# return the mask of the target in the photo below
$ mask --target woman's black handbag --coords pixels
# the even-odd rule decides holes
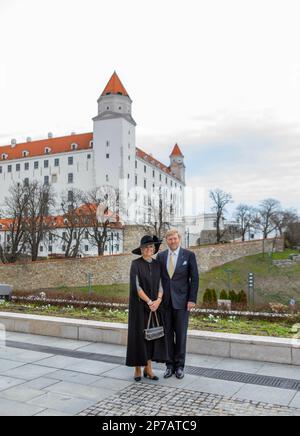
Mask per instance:
[[[145,339],[148,341],[151,341],[156,340],[163,337],[165,335],[163,326],[160,326],[159,323],[158,317],[156,312],[150,312],[147,329],[144,330]],[[156,322],[156,326],[152,327],[150,327],[151,322],[153,313],[155,316]]]

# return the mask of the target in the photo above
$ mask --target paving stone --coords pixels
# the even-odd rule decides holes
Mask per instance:
[[[37,406],[39,405],[31,405],[10,400],[6,399],[0,399],[0,416],[33,416],[42,411],[43,409],[44,408]]]
[[[244,400],[234,399],[220,395],[204,393],[186,389],[181,389],[158,385],[151,385],[144,383],[134,384],[129,386],[120,392],[79,413],[80,416],[247,416],[300,416],[300,409]]]
[[[20,402],[26,402],[31,400],[43,394],[42,390],[35,389],[27,387],[22,384],[22,385],[17,386],[0,392],[0,397],[3,398]]]
[[[3,372],[2,375],[4,375],[8,377],[12,377],[19,378],[27,380],[32,380],[48,374],[55,371],[55,369],[31,364],[28,364],[23,366]]]
[[[35,398],[26,404],[34,405],[38,406],[44,409],[46,408],[61,412],[68,413],[66,414],[72,415],[80,412],[80,411],[93,405],[94,401],[78,398],[76,398],[70,395],[63,395],[51,392],[47,392],[42,396]]]

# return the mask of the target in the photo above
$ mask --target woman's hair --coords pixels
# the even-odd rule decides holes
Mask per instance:
[[[155,249],[154,244],[148,244],[148,245],[147,245],[141,246],[141,251],[143,255],[144,250],[151,245],[152,250],[153,248],[153,254]]]
[[[178,230],[176,229],[170,229],[172,230],[168,230],[166,233],[166,236],[165,236],[167,240],[170,236],[173,236],[177,234],[180,239],[181,237],[181,236]]]

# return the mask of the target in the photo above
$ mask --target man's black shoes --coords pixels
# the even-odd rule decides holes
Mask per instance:
[[[171,368],[167,368],[164,374],[164,378],[167,379],[171,377],[172,377],[173,373],[173,370]]]
[[[178,368],[175,372],[176,378],[179,379],[183,379],[184,377],[184,370],[182,368]]]

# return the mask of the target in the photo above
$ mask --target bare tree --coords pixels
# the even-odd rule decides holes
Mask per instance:
[[[22,253],[26,244],[26,231],[24,223],[29,199],[28,194],[28,190],[23,184],[15,183],[9,188],[9,196],[5,197],[3,209],[0,214],[8,219],[8,228],[6,245],[1,244],[0,249],[0,258],[3,263],[11,262],[13,263],[17,261]]]
[[[237,206],[235,214],[235,218],[239,225],[239,227],[242,237],[242,241],[245,241],[245,236],[248,230],[249,232],[253,226],[253,222],[255,214],[255,209],[251,206],[245,204],[241,204]]]
[[[276,213],[274,215],[273,219],[275,226],[276,224],[276,229],[279,233],[282,238],[284,232],[288,227],[291,224],[298,222],[299,218],[296,210],[295,209],[291,209],[289,210],[280,210]]]
[[[52,222],[49,218],[50,209],[55,206],[55,197],[51,186],[46,184],[42,184],[33,180],[26,188],[27,192],[28,200],[24,222],[24,226],[26,235],[25,239],[30,248],[32,261],[36,261],[38,257],[38,252],[40,244],[52,228]]]
[[[227,193],[219,189],[217,189],[213,191],[210,191],[210,199],[212,200],[213,204],[212,209],[216,214],[217,215],[216,222],[216,235],[217,243],[220,243],[222,238],[226,231],[227,230],[221,231],[221,220],[223,219],[224,215],[227,211],[226,210],[226,206],[231,203],[233,203],[232,196],[230,193]]]
[[[153,197],[148,199],[147,215],[148,213],[148,225],[152,228],[154,233],[158,238],[162,238],[166,232],[169,228],[170,230],[173,213],[173,206],[172,202],[169,202],[163,199],[163,194],[160,189],[157,195],[153,195]]]
[[[271,199],[266,199],[261,202],[257,210],[256,215],[254,222],[255,226],[263,235],[263,239],[267,239],[269,235],[277,229],[277,225],[276,220],[278,215],[282,211],[280,203],[275,199],[269,198]]]
[[[81,207],[83,199],[83,193],[79,190],[74,190],[62,194],[61,199],[61,207],[62,213],[60,225],[61,229],[52,230],[50,233],[52,237],[61,239],[65,247],[64,254],[66,258],[76,258],[80,252],[81,244],[83,240],[86,229],[86,218]]]
[[[106,245],[109,239],[109,231],[112,223],[119,224],[120,202],[120,197],[119,192],[112,187],[106,186],[105,186],[91,190],[86,195],[85,193],[83,206],[86,219],[86,227],[90,243],[97,247],[98,255],[100,256],[104,255]]]

